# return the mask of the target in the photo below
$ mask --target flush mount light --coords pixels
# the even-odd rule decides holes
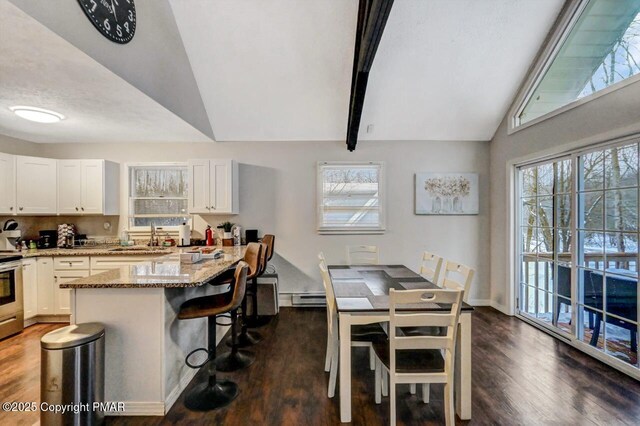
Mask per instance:
[[[40,123],[55,123],[60,121],[66,118],[62,114],[52,111],[36,107],[26,106],[15,106],[8,108],[12,111],[18,116],[24,119]]]

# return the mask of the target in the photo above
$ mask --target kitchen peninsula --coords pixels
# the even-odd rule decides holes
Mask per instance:
[[[106,413],[112,415],[165,415],[197,371],[184,365],[185,356],[193,349],[206,346],[205,337],[206,319],[178,321],[177,314],[181,304],[190,298],[229,291],[229,286],[212,286],[207,284],[227,269],[237,264],[244,255],[245,247],[225,247],[223,256],[217,259],[208,259],[192,264],[180,263],[180,253],[174,253],[75,280],[60,286],[71,289],[72,323],[100,322],[106,326],[105,377],[105,401],[121,401],[125,403],[125,413]],[[223,337],[227,327],[218,326],[218,337]]]

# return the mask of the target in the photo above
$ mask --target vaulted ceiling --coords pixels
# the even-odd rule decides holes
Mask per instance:
[[[358,0],[331,0],[320,1],[270,0],[226,1],[170,0],[171,5],[216,139],[220,141],[271,140],[344,140],[346,133]],[[363,113],[359,140],[490,140],[502,119],[529,67],[563,5],[564,0],[395,0],[371,71]]]
[[[297,0],[136,0],[138,27],[133,42],[120,46],[103,38],[85,17],[75,1],[0,0],[0,7],[12,13],[1,16],[0,99],[0,133],[40,142],[173,141],[266,141],[345,140],[346,136],[358,0],[301,1]],[[358,140],[491,140],[565,0],[395,0],[370,74]],[[57,125],[44,127],[21,121],[5,107],[28,102],[60,112],[70,117]]]

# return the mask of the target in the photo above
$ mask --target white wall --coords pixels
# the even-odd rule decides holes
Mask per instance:
[[[514,252],[510,227],[513,222],[511,215],[511,205],[514,195],[511,188],[514,164],[524,161],[541,157],[640,132],[640,81],[632,84],[511,135],[507,134],[507,117],[503,121],[490,144],[491,216],[491,294],[494,306],[508,313],[513,313],[513,288],[514,276],[511,258]]]
[[[322,290],[317,264],[317,253],[322,249],[330,263],[343,263],[346,244],[375,244],[380,246],[382,263],[402,263],[417,269],[422,250],[428,249],[478,269],[470,299],[486,300],[490,297],[489,274],[489,193],[488,142],[360,142],[355,153],[348,153],[343,142],[264,142],[177,144],[115,144],[109,145],[77,144],[41,144],[38,155],[56,158],[102,158],[123,163],[130,162],[185,161],[191,158],[234,158],[240,163],[240,214],[232,217],[209,216],[196,220],[196,231],[203,232],[205,220],[215,225],[226,219],[239,223],[245,228],[258,228],[261,234],[270,233],[276,234],[276,254],[274,258],[280,277],[282,291]],[[316,161],[329,160],[382,160],[386,161],[387,195],[387,232],[383,235],[355,236],[334,236],[318,235],[316,231]],[[476,216],[414,216],[414,173],[418,171],[480,172],[480,214]],[[123,191],[126,191],[126,174],[123,166]],[[119,226],[126,226],[126,218],[120,217]],[[126,215],[126,202],[121,208]]]

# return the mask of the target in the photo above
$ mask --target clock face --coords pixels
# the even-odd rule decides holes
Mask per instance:
[[[87,16],[96,28],[106,37],[114,42],[124,44],[129,42],[134,36],[136,25],[136,16],[134,0],[77,0]]]

